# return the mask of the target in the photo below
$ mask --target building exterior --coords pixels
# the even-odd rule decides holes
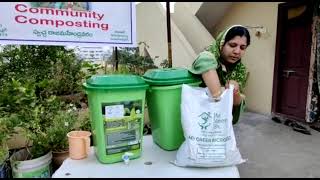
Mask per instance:
[[[307,1],[300,1],[291,3],[269,2],[176,2],[174,11],[171,15],[172,55],[173,67],[190,67],[197,54],[214,41],[214,37],[222,30],[231,25],[236,24],[240,24],[248,27],[251,37],[251,44],[248,48],[245,55],[242,59],[243,63],[247,66],[250,73],[245,91],[247,103],[246,108],[250,111],[272,116],[278,114],[299,119],[305,121],[305,116],[307,113],[310,99],[311,85],[308,81],[308,77],[312,77],[311,72],[312,67],[307,64],[303,67],[308,70],[306,74],[307,79],[301,80],[302,77],[288,73],[288,79],[283,80],[283,71],[288,71],[285,69],[281,69],[283,56],[280,53],[291,47],[290,54],[285,57],[294,57],[294,53],[298,52],[301,47],[296,45],[307,39],[311,40],[311,30],[307,28],[311,27],[309,12],[313,5]],[[166,11],[158,2],[142,2],[137,5],[137,41],[143,41],[149,45],[147,50],[151,57],[159,57],[154,64],[159,64],[160,60],[168,57],[167,50]],[[302,57],[306,53],[306,58],[301,60],[309,62],[311,47],[299,51],[298,55]],[[304,82],[304,90],[295,90],[303,88],[293,84],[298,84]],[[293,34],[288,38],[293,40],[289,41],[286,34]],[[300,22],[300,19],[305,19],[307,23]],[[293,113],[299,109],[300,115]],[[290,96],[284,96],[285,92],[291,94]],[[285,41],[290,44],[282,44]],[[305,98],[299,98],[295,98],[300,96]],[[311,41],[307,41],[310,45]],[[286,83],[290,85],[282,85]]]

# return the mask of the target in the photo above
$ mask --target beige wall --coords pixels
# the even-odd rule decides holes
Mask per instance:
[[[214,40],[212,36],[208,31],[202,24],[196,16],[192,13],[195,10],[192,10],[190,3],[178,2],[176,3],[175,4],[175,9],[174,13],[171,14],[172,19],[178,27],[187,40],[189,42],[196,54],[198,54],[211,44]]]
[[[251,44],[248,48],[244,57],[242,58],[244,63],[250,72],[250,74],[245,91],[247,98],[247,110],[264,114],[269,115],[271,114],[272,93],[273,83],[273,75],[275,56],[276,34],[278,6],[279,2],[235,2],[226,14],[216,26],[213,31],[216,38],[217,33],[227,27],[234,24],[241,24],[247,26],[255,26],[260,25],[266,27],[267,33],[263,34],[259,39],[255,34],[255,29],[249,29],[251,37]]]
[[[136,18],[137,38],[137,42],[146,42],[148,46],[152,47],[148,49],[150,55],[151,55],[153,59],[155,56],[159,56],[158,60],[155,65],[159,65],[161,63],[160,60],[167,58],[167,50],[165,45],[167,40],[165,34],[166,36],[166,28],[165,30],[166,22],[164,16],[158,15],[157,15],[153,12],[160,12],[159,7],[154,4],[156,3],[144,2],[136,5]],[[153,33],[149,31],[150,27],[151,26],[157,26],[157,31]],[[159,37],[158,41],[152,41],[154,38],[154,36],[159,36]],[[156,23],[151,23],[153,22],[158,22]]]
[[[159,2],[143,2],[136,5],[137,19],[137,42],[145,41],[150,48],[147,48],[148,52],[152,58],[158,56],[160,57],[156,59],[155,64],[159,66],[162,61],[163,60],[168,58],[167,33],[166,17],[166,13],[164,9]],[[171,31],[172,53],[172,67],[189,67],[192,63],[196,56],[196,54],[190,44],[182,33],[178,28],[174,21],[171,21]]]
[[[189,3],[184,3],[188,8],[190,10],[191,14],[195,15],[203,3],[204,2],[187,2]],[[183,3],[181,2],[176,2],[179,3]]]

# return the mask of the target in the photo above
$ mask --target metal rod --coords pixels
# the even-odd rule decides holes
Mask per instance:
[[[105,64],[104,71],[105,69],[105,74],[107,74],[107,67],[108,63],[106,58],[105,57],[106,55],[104,53],[103,58]]]
[[[170,2],[166,2],[166,7],[167,23],[167,32],[168,48],[168,58],[169,68],[173,67],[172,66],[172,54],[171,39],[171,28],[170,13]]]
[[[115,67],[117,72],[118,68],[118,61],[119,63],[118,56],[118,51],[116,46],[115,49],[115,54],[116,66]]]

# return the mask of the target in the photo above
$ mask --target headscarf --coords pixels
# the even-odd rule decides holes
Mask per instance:
[[[223,31],[219,33],[215,41],[210,45],[208,50],[212,53],[213,53],[216,59],[219,59],[220,57],[220,52],[225,42],[225,38],[227,33],[228,33],[231,28],[236,27],[245,27],[241,25],[233,25]]]
[[[224,67],[224,68],[221,67],[225,65],[221,63],[224,61],[221,57],[220,52],[225,42],[225,38],[230,29],[234,27],[245,27],[241,25],[233,25],[228,28],[220,33],[219,34],[214,42],[208,47],[206,51],[201,52],[195,60],[192,65],[190,72],[194,74],[199,74],[199,75],[211,69],[216,69],[220,80],[220,82],[223,86],[228,80],[236,80],[239,84],[241,93],[242,91],[243,93],[244,86],[246,82],[247,77],[247,73],[246,68],[241,62],[241,60],[231,65],[228,65],[229,68]]]

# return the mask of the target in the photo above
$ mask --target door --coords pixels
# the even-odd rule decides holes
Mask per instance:
[[[275,92],[277,98],[274,100],[276,104],[274,109],[276,113],[301,121],[305,121],[306,104],[308,85],[309,70],[311,47],[311,38],[312,12],[307,4],[295,3],[296,4],[285,3],[284,7],[278,9],[282,11],[279,15],[278,26],[281,22],[281,28],[278,28],[278,40],[277,46],[278,46],[276,62],[278,66],[275,70],[277,75],[277,85],[273,88],[277,88]]]

